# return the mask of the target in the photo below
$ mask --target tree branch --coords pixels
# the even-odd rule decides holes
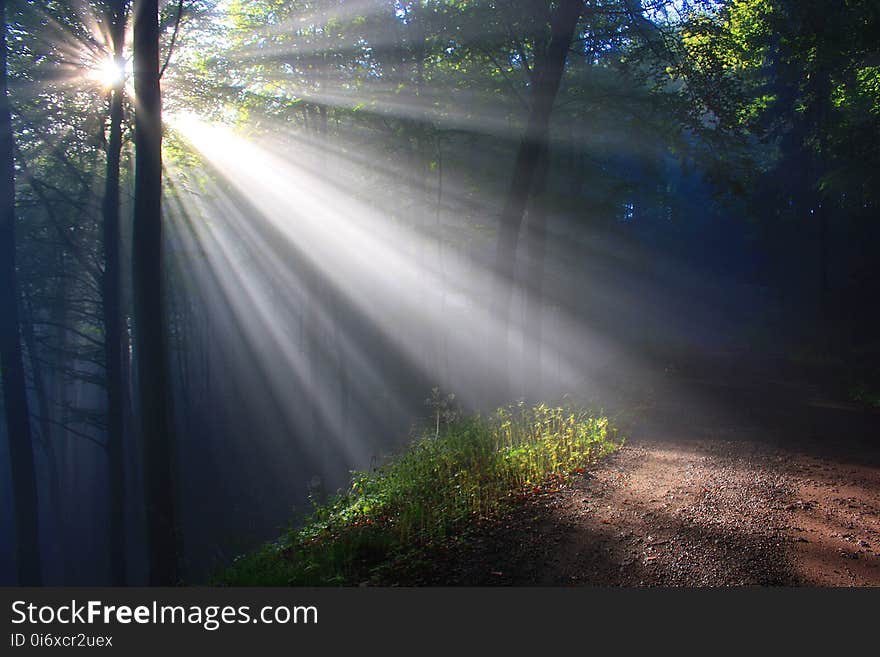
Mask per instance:
[[[161,80],[169,64],[178,35],[183,11],[184,0],[178,0],[177,15],[173,32],[164,63],[159,72],[159,79]]]

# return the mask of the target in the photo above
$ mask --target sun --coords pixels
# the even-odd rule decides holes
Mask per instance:
[[[96,82],[106,89],[110,89],[117,86],[122,83],[125,77],[125,69],[124,65],[120,65],[114,58],[108,56],[96,64],[89,72],[89,78]]]

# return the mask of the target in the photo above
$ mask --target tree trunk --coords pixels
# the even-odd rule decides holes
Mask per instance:
[[[528,397],[530,393],[542,395],[542,321],[545,314],[543,310],[543,285],[545,273],[547,217],[545,209],[539,198],[544,189],[549,167],[549,153],[546,149],[536,172],[532,201],[529,207],[527,226],[527,269],[525,285],[525,351],[523,363],[522,397]]]
[[[64,375],[70,356],[68,345],[69,336],[66,327],[69,321],[68,312],[68,287],[71,279],[63,249],[59,249],[55,255],[56,259],[55,265],[58,282],[48,311],[51,330],[48,342],[54,346],[48,354],[55,353],[51,369],[52,376],[48,395],[53,402],[50,408],[50,414],[55,428],[54,443],[59,447],[59,458],[60,480],[65,493],[61,500],[61,537],[65,541],[74,534],[74,524],[71,511],[75,508],[75,500],[71,499],[70,493],[73,489],[71,483],[75,478],[71,476],[75,467],[74,459],[75,439],[65,430],[68,405],[68,386]],[[77,572],[78,556],[74,550],[63,549],[64,584],[67,585],[76,580],[71,576]]]
[[[136,153],[133,243],[133,284],[139,415],[143,450],[149,562],[149,582],[153,585],[172,585],[177,583],[177,555],[175,530],[172,426],[168,409],[168,368],[163,321],[164,314],[161,256],[162,246],[161,197],[162,187],[161,128],[161,98],[159,85],[158,0],[136,0],[134,4],[134,82],[136,98],[135,143]]]
[[[116,586],[124,585],[126,574],[125,527],[124,410],[123,375],[121,326],[120,233],[120,162],[122,139],[123,99],[124,81],[121,76],[110,92],[110,118],[103,206],[103,234],[104,268],[102,283],[102,292],[107,401],[107,445],[109,476],[109,534],[111,583]],[[124,39],[126,12],[124,0],[108,0],[107,14],[115,64],[124,71]]]
[[[42,364],[37,351],[33,309],[26,304],[22,307],[21,327],[21,336],[29,358],[32,381],[37,405],[39,428],[39,441],[46,459],[48,480],[42,490],[48,491],[50,512],[52,517],[50,539],[51,550],[48,556],[48,563],[64,564],[63,548],[65,536],[64,532],[63,507],[61,487],[61,476],[51,423],[51,406]],[[43,536],[46,536],[44,524]]]
[[[343,294],[331,284],[328,288],[327,302],[333,324],[332,336],[334,357],[334,367],[338,384],[338,426],[342,436],[348,435],[347,427],[350,411],[350,384],[347,365],[345,361],[345,334],[340,327],[346,325],[345,318],[345,307],[346,301]],[[319,107],[320,125],[319,143],[329,144],[328,119],[327,106],[322,103]],[[326,169],[326,150],[321,148],[321,167]]]
[[[524,135],[518,148],[511,185],[500,218],[496,247],[495,266],[496,285],[495,300],[499,322],[502,327],[509,327],[517,245],[524,213],[541,155],[546,146],[550,116],[563,74],[568,52],[583,6],[583,0],[562,0],[552,18],[550,39],[546,51],[540,59],[536,59],[534,70],[534,82],[530,98],[531,106]],[[501,356],[502,372],[501,381],[512,391],[509,367],[509,343],[505,352]],[[508,341],[506,336],[503,343]]]
[[[12,128],[7,83],[6,0],[0,0],[0,164],[2,171],[0,182],[0,363],[9,449],[15,514],[17,571],[20,585],[41,585],[39,529],[36,477],[19,328],[19,292],[15,262],[15,199]]]

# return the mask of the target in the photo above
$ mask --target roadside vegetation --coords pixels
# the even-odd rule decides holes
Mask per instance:
[[[316,503],[310,516],[301,525],[252,554],[240,557],[216,580],[218,584],[263,586],[280,585],[350,585],[378,579],[393,564],[465,533],[482,519],[500,514],[550,482],[557,484],[584,472],[585,466],[617,449],[622,443],[606,417],[597,417],[575,407],[519,404],[487,416],[458,417],[436,406],[435,422],[403,453],[371,472],[354,472],[348,490],[323,503]]]

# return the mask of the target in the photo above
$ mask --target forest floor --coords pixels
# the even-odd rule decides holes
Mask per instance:
[[[818,586],[880,586],[880,412],[846,401],[841,387],[804,383],[811,378],[800,368],[776,362],[744,365],[734,357],[666,370],[653,383],[649,403],[638,412],[638,420],[622,423],[628,439],[623,448],[562,488],[548,488],[503,517],[482,522],[468,535],[434,555],[411,572],[399,572],[395,584],[683,586],[795,585]]]

